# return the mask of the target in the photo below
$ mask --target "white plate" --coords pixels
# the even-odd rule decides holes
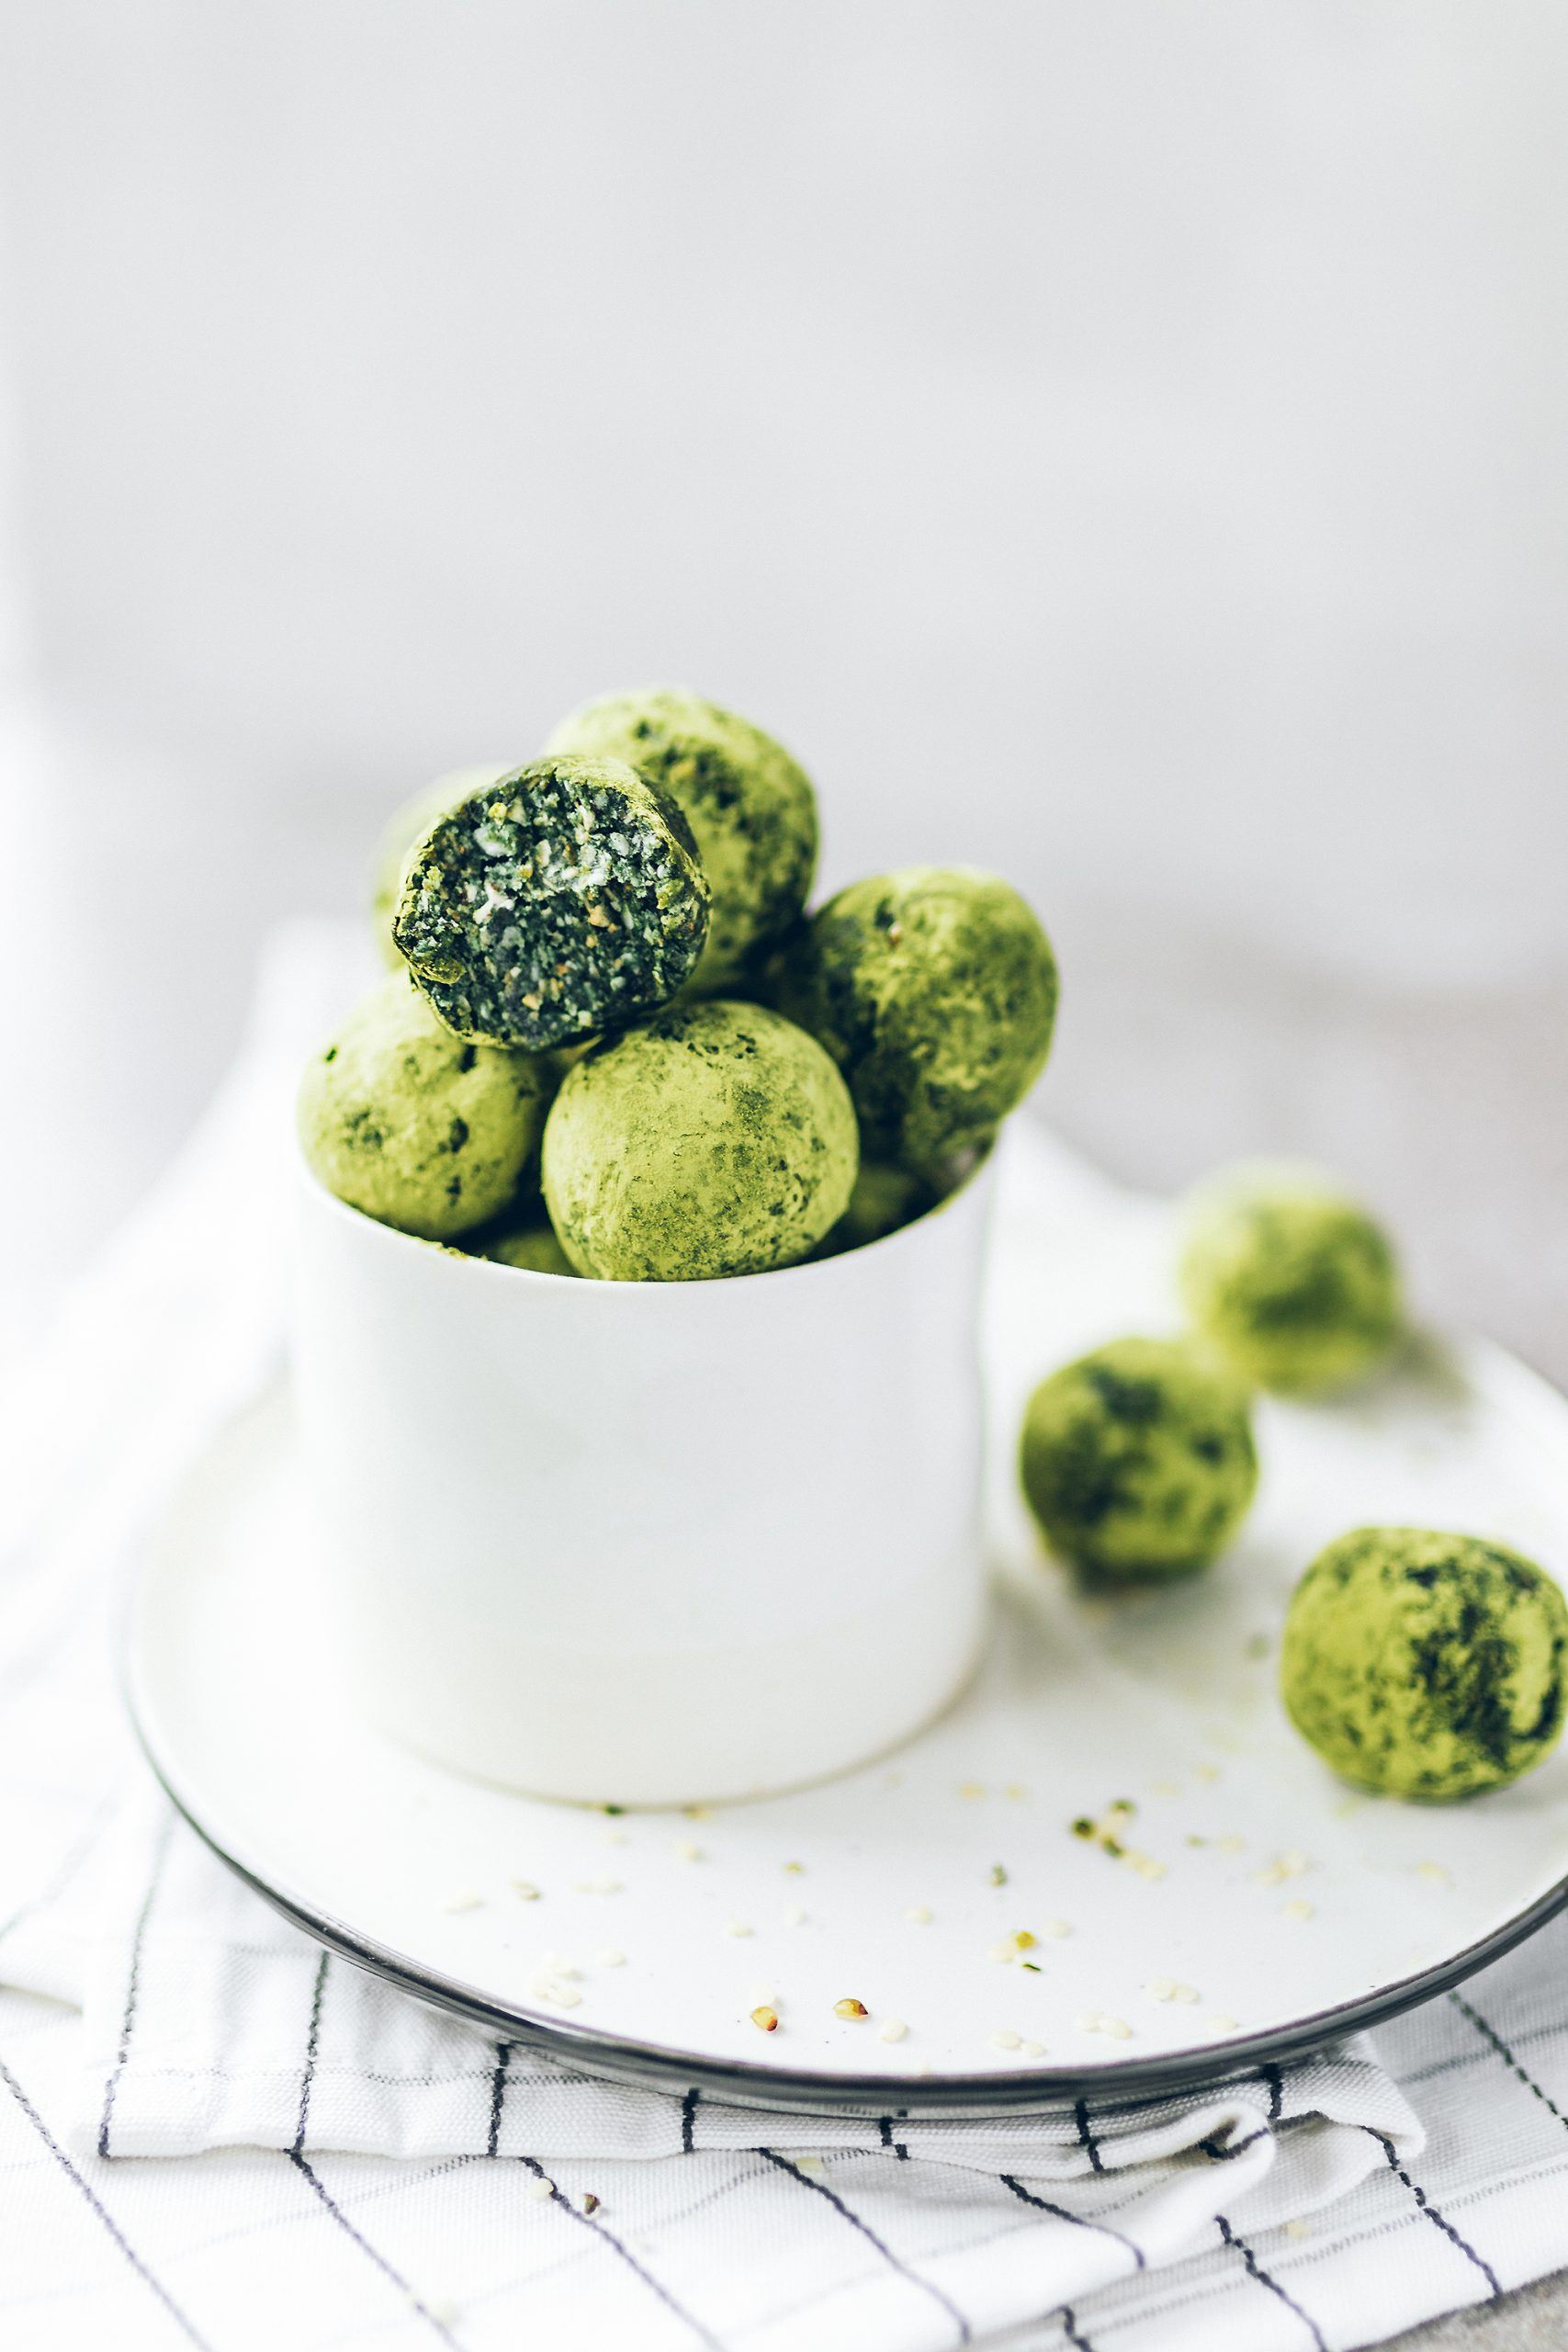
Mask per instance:
[[[1275,2060],[1408,2006],[1480,1967],[1568,1899],[1568,1753],[1515,1786],[1466,1805],[1427,1809],[1358,1797],[1335,1781],[1289,1727],[1275,1698],[1276,1640],[1284,1601],[1305,1560],[1327,1537],[1370,1519],[1459,1528],[1505,1538],[1559,1571],[1568,1559],[1568,1405],[1520,1365],[1486,1343],[1418,1347],[1404,1368],[1348,1408],[1260,1409],[1264,1486],[1244,1541],[1206,1579],[1113,1601],[1084,1598],[1034,1548],[1009,1490],[1007,1442],[1026,1382],[1081,1341],[1157,1316],[1163,1222],[1127,1211],[1100,1238],[1007,1249],[988,1339],[1001,1443],[992,1510],[1008,1589],[989,1664],[953,1711],[893,1758],[821,1787],[705,1814],[604,1814],[523,1798],[455,1777],[388,1743],[345,1713],[281,1392],[253,1407],[210,1449],[150,1544],[130,1630],[128,1684],[143,1744],[176,1803],[225,1860],[321,1939],[421,1995],[584,2067],[761,2104],[950,2111],[1169,2086],[1228,2065]],[[1119,1860],[1069,1826],[1128,1799]],[[1040,1939],[1005,1961],[992,1955],[1021,1929]],[[750,2016],[766,1998],[781,2020],[769,2035]]]

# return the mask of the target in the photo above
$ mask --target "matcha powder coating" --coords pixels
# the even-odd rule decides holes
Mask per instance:
[[[709,1001],[670,1008],[584,1059],[566,1079],[547,1125],[543,1152],[544,1190],[554,1227],[569,1257],[585,1275],[617,1281],[684,1281],[746,1274],[787,1266],[807,1256],[845,1210],[857,1170],[854,1110],[836,1068],[813,1040],[773,1012],[750,1004]]]
[[[1056,1371],[1036,1388],[1027,1406],[1021,1451],[1021,1474],[1027,1500],[1054,1550],[1080,1566],[1107,1578],[1151,1579],[1190,1574],[1209,1564],[1234,1534],[1253,1498],[1258,1469],[1244,1388],[1223,1368],[1188,1341],[1128,1338],[1110,1343]]]
[[[1264,1166],[1230,1170],[1199,1188],[1187,1205],[1179,1278],[1182,1299],[1195,1326],[1227,1357],[1241,1376],[1282,1395],[1329,1394],[1366,1377],[1388,1357],[1403,1329],[1401,1285],[1392,1246],[1374,1219],[1313,1170]]]
[[[713,895],[709,934],[690,986],[693,993],[717,995],[737,988],[797,917],[810,888],[818,844],[816,797],[808,777],[781,745],[750,722],[685,689],[665,688],[606,695],[571,714],[554,730],[547,750],[608,756],[628,763],[681,807],[692,828]]]
[[[434,824],[405,868],[394,924],[395,943],[440,1018],[460,1036],[535,1050],[592,1036],[667,1002],[692,974],[707,933],[709,892],[690,829],[677,805],[615,760],[563,754],[533,763],[474,793]]]
[[[840,1066],[855,1101],[866,1155],[925,1174],[955,1153],[988,1143],[998,1125],[1028,1092],[1048,1057],[1057,996],[1057,974],[1049,942],[1025,900],[998,877],[967,869],[909,867],[852,885],[824,904],[787,952],[779,993],[780,1008],[818,1039]]]
[[[1429,1801],[1460,1798],[1511,1781],[1540,1761],[1559,1737],[1563,1715],[1568,1608],[1557,1585],[1535,1564],[1499,1544],[1417,1529],[1374,1526],[1357,1530],[1330,1544],[1306,1569],[1290,1605],[1281,1653],[1281,1697],[1295,1725],[1332,1769],[1354,1784],[1378,1792]]]
[[[547,1061],[463,1042],[440,1022],[404,972],[385,978],[339,1027],[335,1038],[306,1066],[298,1101],[298,1132],[307,1160],[320,1182],[344,1201],[383,1223],[429,1239],[445,1240],[484,1223],[509,1204],[537,1146],[557,1074]]]

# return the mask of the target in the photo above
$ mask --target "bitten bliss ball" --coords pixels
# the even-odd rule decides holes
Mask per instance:
[[[1562,1728],[1568,1610],[1559,1588],[1536,1564],[1501,1544],[1466,1536],[1401,1527],[1367,1527],[1342,1536],[1317,1555],[1296,1589],[1287,1618],[1280,1658],[1281,1697],[1296,1726],[1333,1770],[1361,1788],[1402,1797],[1435,1801],[1464,1797],[1510,1782],[1546,1757]]]
[[[463,1042],[443,1024],[403,972],[389,975],[341,1024],[333,1041],[306,1066],[298,1100],[298,1132],[307,1161],[321,1182],[344,1202],[382,1222],[427,1239],[446,1240],[486,1222],[512,1201],[538,1142],[558,1075],[544,1059]]]
[[[1105,1578],[1156,1579],[1193,1574],[1213,1560],[1235,1532],[1255,1494],[1257,1464],[1245,1390],[1226,1371],[1190,1341],[1128,1338],[1104,1345],[1054,1373],[1036,1388],[1026,1408],[1020,1464],[1024,1494],[1052,1548],[1069,1561]]]
[[[547,1125],[542,1159],[544,1187],[553,1226],[569,1258],[584,1274],[616,1281],[685,1281],[754,1273],[794,1263],[807,1255],[846,1209],[859,1158],[853,1109],[838,1070],[812,1039],[776,1014],[754,1005],[719,1001],[672,1006],[585,1057],[565,1079]]]
[[[371,876],[370,917],[373,937],[381,960],[390,968],[402,970],[403,959],[394,939],[392,928],[404,875],[412,852],[435,822],[470,795],[504,773],[500,765],[465,767],[445,773],[396,810],[387,824],[378,846]]]
[[[1248,1381],[1285,1396],[1328,1395],[1366,1376],[1389,1356],[1403,1327],[1400,1283],[1393,1249],[1378,1223],[1315,1170],[1262,1164],[1229,1170],[1195,1190],[1186,1204],[1179,1278],[1183,1302],[1193,1323]]]
[[[818,845],[816,797],[808,777],[783,747],[750,721],[683,688],[610,694],[575,711],[555,729],[546,750],[611,757],[628,763],[680,806],[691,827],[713,897],[707,938],[687,990],[718,996],[736,989],[798,916],[811,885]]]
[[[710,891],[681,808],[626,765],[613,760],[561,753],[529,764],[482,787],[436,820],[412,854],[404,872],[392,931],[396,944],[441,1019],[461,1036],[535,1050],[587,1038],[666,1002],[691,975],[706,936]]]
[[[782,1011],[819,1040],[841,1069],[854,1102],[866,1156],[925,1174],[959,1152],[985,1145],[1037,1079],[1049,1052],[1057,995],[1056,966],[1044,933],[1024,900],[999,878],[972,870],[915,866],[853,884],[825,903],[785,952],[777,998]]]

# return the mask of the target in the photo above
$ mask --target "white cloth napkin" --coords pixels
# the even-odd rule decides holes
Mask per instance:
[[[51,2123],[15,2067],[4,2071],[14,2102],[101,2212],[121,2158],[253,2148],[284,2156],[324,2214],[367,2246],[327,2175],[374,2158],[427,2179],[433,2165],[508,2165],[605,2251],[559,2312],[549,2263],[511,2290],[542,2341],[641,2341],[655,2311],[688,2342],[912,2348],[1038,2327],[1017,2342],[1184,2342],[1220,2346],[1355,2343],[1568,2259],[1568,2222],[1519,2228],[1487,2249],[1461,2211],[1519,2176],[1560,2175],[1568,2154],[1568,1996],[1552,1984],[1551,1933],[1456,1999],[1379,2038],[1410,2057],[1390,2068],[1363,2039],[1289,2068],[1245,2071],[1183,2098],[961,2121],[784,2117],[589,2079],[431,2010],[321,1951],[226,1871],[170,1811],[130,1744],[113,1690],[110,1603],[138,1527],[220,1418],[269,1372],[279,1349],[289,1099],[299,1058],[364,977],[359,948],[333,928],[284,936],[267,961],[250,1046],[203,1128],[143,1213],[73,1299],[48,1355],[16,1387],[6,1425],[23,1438],[4,1500],[6,1547],[0,1597],[0,1982],[82,2011],[72,2075],[50,2073]],[[1014,1216],[1036,1204],[1056,1219],[1124,1218],[1131,1289],[1146,1284],[1148,1214],[1042,1137],[1023,1136],[1004,1178]],[[1383,2242],[1393,2259],[1398,2288],[1368,2295],[1362,2256]],[[1455,2084],[1485,2119],[1461,2140],[1450,2127]],[[467,2345],[472,2338],[407,2285],[422,2321]],[[628,2275],[642,2282],[643,2320],[617,2318]],[[202,2164],[175,2166],[199,2203]],[[662,2242],[681,2279],[679,2292],[654,2257]],[[438,2302],[463,2312],[471,2278]]]

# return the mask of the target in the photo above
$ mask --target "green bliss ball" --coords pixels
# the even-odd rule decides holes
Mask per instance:
[[[796,920],[810,888],[818,850],[818,804],[808,777],[780,744],[750,722],[683,688],[660,688],[605,695],[570,714],[554,731],[546,749],[608,756],[629,763],[679,805],[690,824],[713,895],[708,934],[687,992],[712,996],[731,992],[750,978],[769,949]]]
[[[557,1073],[545,1059],[464,1042],[445,1026],[404,973],[389,974],[341,1024],[333,1041],[306,1066],[298,1098],[298,1130],[307,1161],[321,1182],[341,1199],[383,1223],[428,1239],[448,1239],[493,1217],[515,1195],[541,1135]]]
[[[1313,1170],[1245,1165],[1198,1188],[1186,1205],[1179,1278],[1183,1302],[1195,1327],[1224,1353],[1243,1378],[1280,1394],[1305,1396],[1332,1393],[1369,1374],[1389,1355],[1404,1326],[1398,1267],[1387,1236],[1366,1211]]]
[[[393,928],[396,944],[441,1019],[461,1036],[534,1050],[573,1042],[621,1025],[668,1001],[692,974],[706,935],[710,893],[689,827],[677,805],[623,762],[564,753],[530,763],[481,787],[437,820],[415,848],[404,871]]]
[[[1039,1076],[1049,1052],[1057,996],[1056,967],[1048,940],[1026,902],[1002,880],[977,871],[917,866],[850,885],[819,909],[784,956],[777,996],[782,1010],[821,1042],[844,1074],[857,1110],[867,1156],[927,1173],[958,1152],[985,1145]]]
[[[553,1225],[569,1257],[583,1274],[617,1281],[683,1281],[748,1274],[792,1264],[807,1256],[843,1212],[855,1179],[858,1151],[853,1108],[836,1068],[812,1039],[773,1012],[749,1003],[708,1000],[671,1007],[585,1057],[565,1079],[547,1125],[542,1157],[544,1189]]]
[[[1510,1782],[1540,1762],[1557,1740],[1563,1719],[1568,1608],[1556,1583],[1529,1560],[1501,1544],[1466,1536],[1401,1527],[1366,1527],[1343,1535],[1317,1555],[1296,1588],[1287,1617],[1280,1660],[1282,1698],[1292,1722],[1325,1762],[1348,1781],[1379,1792],[1430,1802],[1460,1798]]]
[[[516,1269],[554,1275],[576,1277],[577,1270],[568,1259],[549,1222],[536,1209],[534,1215],[523,1222],[507,1225],[489,1234],[470,1238],[468,1246],[472,1253]]]
[[[377,850],[371,878],[370,921],[377,951],[389,968],[401,969],[403,961],[391,933],[404,873],[412,851],[439,818],[504,771],[497,765],[466,767],[444,774],[397,809],[385,827]]]
[[[1222,1550],[1238,1528],[1256,1490],[1257,1464],[1245,1388],[1224,1368],[1190,1341],[1131,1337],[1111,1342],[1059,1369],[1035,1389],[1025,1410],[1020,1468],[1025,1496],[1053,1550],[1081,1567],[1110,1579],[1167,1579],[1201,1570]]]
[[[821,1244],[818,1255],[830,1256],[866,1246],[902,1227],[933,1205],[934,1195],[921,1181],[906,1170],[881,1163],[862,1161],[846,1209]]]

